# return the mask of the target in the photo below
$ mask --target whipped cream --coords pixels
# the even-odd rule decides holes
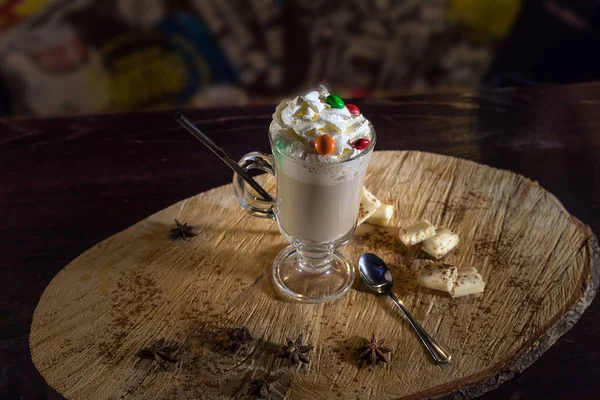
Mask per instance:
[[[354,115],[345,107],[341,108],[332,108],[327,102],[327,97],[331,94],[322,84],[318,90],[314,90],[291,99],[285,99],[277,106],[270,129],[273,141],[278,149],[285,154],[298,159],[318,163],[333,163],[350,159],[366,149],[359,150],[352,147],[352,143],[361,138],[372,140],[372,126],[362,114]],[[314,140],[324,134],[331,136],[336,144],[334,153],[330,155],[320,155],[315,151]]]

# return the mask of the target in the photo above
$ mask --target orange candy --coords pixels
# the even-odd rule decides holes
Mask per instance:
[[[336,148],[335,140],[329,135],[325,134],[315,139],[314,146],[317,153],[321,155],[330,155],[334,153]]]

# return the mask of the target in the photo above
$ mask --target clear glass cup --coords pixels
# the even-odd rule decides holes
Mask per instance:
[[[244,170],[258,169],[274,175],[276,179],[276,196],[273,202],[265,201],[252,190],[239,175],[235,173],[233,182],[235,194],[242,209],[252,216],[273,219],[277,222],[280,232],[290,244],[278,254],[273,265],[273,276],[276,287],[285,295],[297,300],[308,302],[323,302],[335,300],[345,294],[353,284],[355,275],[354,267],[336,250],[350,239],[356,227],[364,179],[376,140],[375,131],[371,125],[371,142],[368,148],[350,159],[331,164],[318,164],[296,159],[283,153],[274,142],[271,127],[269,133],[272,155],[256,152],[248,153],[238,162]]]

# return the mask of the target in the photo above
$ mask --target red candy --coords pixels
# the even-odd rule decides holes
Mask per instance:
[[[350,113],[354,115],[358,115],[360,114],[360,110],[356,105],[350,104],[346,104],[346,107]]]
[[[358,150],[363,150],[367,148],[370,144],[370,140],[362,138],[361,138],[352,143],[352,147]]]

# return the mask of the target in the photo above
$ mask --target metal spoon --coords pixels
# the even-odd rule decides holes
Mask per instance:
[[[380,294],[388,295],[400,309],[408,321],[419,337],[423,344],[436,362],[443,363],[449,363],[451,360],[451,354],[430,337],[427,333],[404,306],[403,302],[392,292],[393,280],[391,272],[385,262],[375,255],[371,253],[364,253],[359,260],[359,271],[361,276],[364,281],[371,289]]]
[[[257,193],[261,195],[264,200],[268,202],[273,202],[273,199],[264,188],[257,183],[242,167],[232,159],[207,136],[194,125],[185,117],[181,114],[176,115],[176,121],[208,148],[231,168],[236,173],[242,177]]]

